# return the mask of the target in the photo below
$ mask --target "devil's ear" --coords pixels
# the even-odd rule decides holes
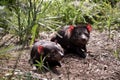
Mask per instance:
[[[92,29],[92,26],[89,24],[87,25],[87,29],[90,33]]]
[[[41,46],[38,46],[37,50],[39,54],[42,53],[44,48],[42,47],[44,46],[39,45]]]
[[[65,36],[67,36],[67,38],[70,38],[73,30],[74,30],[74,26],[72,25],[68,26],[70,27],[65,31]]]

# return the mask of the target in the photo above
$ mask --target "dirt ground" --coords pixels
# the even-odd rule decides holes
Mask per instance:
[[[78,55],[71,54],[67,55],[63,58],[61,62],[62,66],[61,68],[57,68],[60,74],[55,74],[50,71],[45,73],[34,72],[32,68],[28,63],[30,51],[30,49],[25,50],[21,51],[15,51],[10,53],[8,53],[12,55],[12,57],[8,59],[0,58],[0,78],[6,77],[11,74],[12,69],[15,67],[16,60],[18,60],[18,62],[15,72],[15,75],[22,75],[22,80],[30,80],[30,79],[26,78],[27,76],[31,76],[40,80],[120,80],[120,42],[120,32],[118,31],[111,31],[111,39],[109,38],[108,33],[107,31],[100,32],[95,30],[94,29],[91,33],[91,36],[89,42],[87,46],[88,54],[86,58],[87,59],[83,59],[77,56]],[[49,39],[49,37],[47,34],[43,33],[40,34],[43,39]],[[20,54],[20,58],[18,59],[18,54]],[[18,78],[14,80],[18,80]],[[35,80],[36,79],[32,79],[31,80]],[[117,58],[116,56],[117,54]]]

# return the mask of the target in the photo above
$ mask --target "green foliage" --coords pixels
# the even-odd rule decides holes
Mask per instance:
[[[114,50],[114,56],[118,59],[120,60],[120,49],[118,48]]]
[[[10,29],[10,33],[14,34],[19,37],[20,43],[21,44],[28,45],[30,44],[29,40],[29,36],[30,38],[32,34],[32,40],[34,40],[34,39],[39,32],[38,29],[40,28],[35,29],[33,28],[37,26],[36,25],[40,27],[44,25],[45,26],[46,26],[46,23],[43,23],[44,19],[47,17],[45,12],[46,12],[48,8],[51,3],[52,2],[44,3],[43,0],[35,0],[37,1],[28,0],[27,2],[27,0],[23,2],[19,1],[17,1],[17,4],[12,8],[12,12],[13,16],[9,17],[9,20],[6,21],[8,21],[10,25],[8,26],[12,27]],[[34,29],[34,33],[32,30]],[[45,4],[44,5],[44,6],[41,5]],[[43,25],[41,25],[42,23]],[[36,32],[36,36],[35,34]]]
[[[40,61],[35,61],[38,63],[34,65],[38,67],[38,71],[39,69],[42,73],[43,72],[46,70],[44,69],[49,70],[49,68],[44,65],[44,61],[46,57],[42,58],[44,57],[40,56]],[[48,64],[48,66],[49,66],[49,65]]]
[[[115,27],[117,23],[117,27],[119,24],[119,20],[118,20],[120,13],[118,8],[115,8],[113,9],[110,4],[108,4],[104,2],[103,2],[98,6],[97,6],[95,10],[99,10],[99,14],[96,15],[96,18],[98,19],[96,19],[94,24],[97,26],[100,26],[96,28],[101,29],[106,29],[110,30],[110,26],[112,29],[116,28]],[[111,27],[111,26],[112,26],[113,27]]]
[[[35,38],[38,37],[38,33],[42,30],[49,30],[54,31],[58,29],[63,25],[70,24],[77,24],[81,22],[86,22],[91,23],[94,27],[94,28],[102,30],[106,29],[110,31],[112,29],[114,29],[120,26],[120,21],[119,17],[120,13],[120,9],[116,7],[112,7],[110,3],[107,1],[100,1],[96,2],[94,1],[84,0],[77,2],[70,0],[54,0],[50,1],[38,0],[27,0],[23,1],[21,0],[17,0],[13,6],[12,4],[11,12],[9,11],[12,16],[8,16],[7,18],[1,18],[4,20],[2,24],[3,24],[5,20],[5,23],[7,23],[6,26],[9,26],[7,30],[9,31],[9,33],[13,34],[19,38],[20,44],[29,45],[33,43]],[[29,38],[32,37],[32,41],[29,41]]]
[[[32,39],[30,44],[32,45],[34,42],[35,37],[36,39],[36,35],[37,37],[39,32],[38,29],[38,25],[34,25],[31,31],[32,35]]]
[[[105,29],[110,30],[110,26],[111,28],[112,29],[113,29],[119,26],[120,25],[119,22],[120,9],[116,7],[112,7],[110,3],[111,2],[106,1],[94,2],[95,1],[84,0],[79,2],[67,1],[62,0],[58,1],[55,0],[50,7],[48,15],[53,16],[61,16],[55,20],[61,22],[63,22],[64,26],[66,24],[76,24],[82,22],[86,22],[90,23],[94,25],[94,28],[102,30]]]
[[[57,19],[54,20],[64,23],[61,25],[70,24],[74,24],[78,22],[82,22],[83,20],[81,13],[78,7],[77,9],[74,5],[73,7],[73,3],[72,5],[70,0],[69,1],[61,0],[56,1],[58,0],[54,0],[51,6],[50,5],[49,15],[56,16],[59,16],[55,18]]]
[[[0,5],[10,5],[14,4],[16,0],[0,0]]]
[[[35,61],[38,63],[34,65],[38,67],[38,69],[42,70],[42,69],[44,65],[43,61],[44,63],[44,61],[42,57],[41,55],[40,57],[40,61]]]
[[[11,14],[10,11],[6,9],[6,7],[5,6],[0,6],[0,29],[2,29],[3,32],[2,32],[3,34],[7,34],[9,32],[9,26],[8,26],[8,22],[5,20],[8,19],[8,17],[10,17]],[[1,33],[1,32],[0,33]]]

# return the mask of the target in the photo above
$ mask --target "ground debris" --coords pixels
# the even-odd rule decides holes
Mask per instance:
[[[88,44],[87,47],[88,51],[88,55],[86,59],[82,59],[80,58],[76,55],[70,54],[65,56],[61,62],[62,66],[61,68],[57,68],[60,73],[60,75],[57,75],[51,72],[51,71],[44,73],[40,73],[32,71],[32,68],[28,62],[30,53],[30,49],[22,51],[21,52],[22,54],[18,63],[17,68],[19,70],[22,72],[29,72],[30,76],[31,75],[35,78],[37,77],[38,79],[43,80],[120,80],[120,61],[119,57],[116,57],[114,52],[115,52],[116,49],[118,52],[118,54],[116,55],[120,56],[119,52],[120,50],[120,32],[116,31],[112,31],[112,35],[113,35],[112,39],[109,38],[108,33],[107,31],[100,32],[98,31],[94,31],[94,29],[91,33],[90,39]],[[0,77],[1,77],[5,76],[9,69],[10,68],[13,68],[15,62],[14,60],[16,59],[10,59],[9,61],[5,60],[4,61],[3,60],[4,64],[0,65],[0,67],[7,67],[8,69],[5,70],[1,68],[0,71]],[[46,34],[40,33],[41,37],[45,39],[46,37],[49,41],[50,36],[49,36]],[[15,52],[8,53],[15,56],[14,57],[20,52],[15,51]],[[28,74],[28,73],[24,73],[24,74]],[[2,59],[1,60],[2,62]]]

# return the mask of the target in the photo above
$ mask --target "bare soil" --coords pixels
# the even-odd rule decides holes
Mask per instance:
[[[10,75],[12,71],[15,66],[16,60],[18,61],[14,75],[22,75],[22,80],[24,80],[28,79],[27,76],[31,76],[40,80],[120,80],[120,32],[115,30],[111,31],[111,38],[109,38],[108,33],[107,31],[100,32],[96,30],[94,30],[91,32],[91,36],[89,42],[87,46],[88,54],[86,58],[87,59],[83,59],[77,56],[78,55],[71,54],[67,55],[63,58],[61,62],[62,66],[61,68],[57,68],[57,69],[60,74],[56,74],[50,71],[43,73],[39,73],[39,71],[35,72],[29,64],[28,62],[30,53],[30,49],[19,51],[13,51],[9,53],[8,52],[8,56],[10,53],[10,58],[2,56],[4,57],[0,58],[0,78],[2,78]],[[41,35],[42,39],[49,39],[50,35],[43,33],[39,34]],[[17,79],[14,80],[18,80],[18,78],[17,76],[13,76]],[[20,53],[20,58],[18,58],[18,56]]]

